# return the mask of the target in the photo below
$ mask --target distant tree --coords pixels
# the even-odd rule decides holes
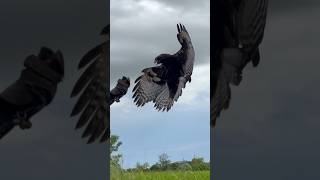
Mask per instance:
[[[153,171],[160,171],[161,169],[161,165],[158,163],[156,163],[150,167],[150,170]]]
[[[143,170],[146,171],[148,170],[150,166],[148,162],[145,162],[142,166]]]
[[[140,164],[138,161],[135,168],[136,171],[148,171],[149,167],[149,165],[146,161],[144,164]]]
[[[135,170],[133,168],[129,168],[124,170],[126,172],[133,172]]]
[[[174,162],[172,163],[171,163],[168,165],[167,170],[177,170],[179,165],[179,162]]]
[[[162,170],[167,170],[169,165],[171,161],[169,159],[169,155],[168,157],[167,153],[162,153],[159,157],[159,162],[161,171]]]
[[[194,157],[191,161],[190,166],[191,164],[192,170],[197,171],[210,170],[210,165],[209,167],[208,163],[204,162],[204,159],[200,157]]]
[[[137,162],[135,168],[137,170],[142,169],[142,164],[141,166],[140,162]]]
[[[151,166],[148,170],[153,171],[164,171],[168,170],[177,171],[203,171],[210,170],[210,163],[208,162],[204,162],[204,158],[198,157],[194,157],[191,161],[187,161],[183,160],[183,161],[172,162],[169,160],[169,156],[165,153],[164,153],[159,156],[159,162],[156,163]],[[143,169],[142,165],[140,163],[138,168]]]
[[[112,167],[113,166],[117,168],[121,168],[121,164],[120,162],[122,158],[122,154],[118,153],[119,148],[122,144],[121,140],[120,142],[119,140],[119,136],[115,135],[111,135],[110,140],[110,150],[111,156],[110,155],[111,161],[110,163]]]
[[[184,163],[180,163],[177,168],[177,170],[182,171],[191,171],[192,169],[192,165],[191,167],[190,163],[186,162],[182,162]]]
[[[117,152],[119,148],[122,144],[121,140],[120,142],[119,140],[119,136],[115,135],[111,135],[110,140],[110,146],[111,144],[110,149],[111,155],[113,152]]]

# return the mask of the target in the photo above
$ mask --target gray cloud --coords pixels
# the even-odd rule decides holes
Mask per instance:
[[[64,180],[77,179],[106,179],[106,144],[101,144],[85,145],[86,141],[80,139],[82,131],[75,131],[76,118],[68,118],[75,101],[69,98],[72,87],[79,76],[79,72],[76,71],[76,65],[85,52],[102,41],[99,35],[100,31],[108,22],[109,7],[106,1],[64,1],[60,0],[54,1],[41,1],[35,0],[24,2],[15,0],[11,1],[5,0],[0,3],[0,20],[1,26],[0,35],[1,63],[0,70],[1,74],[0,79],[0,86],[2,90],[15,81],[18,77],[22,68],[22,64],[25,57],[30,54],[38,53],[41,46],[47,46],[54,49],[61,49],[64,55],[65,60],[66,76],[64,80],[60,85],[55,99],[48,107],[32,118],[33,125],[32,129],[24,131],[17,128],[2,140],[0,142],[0,148],[1,169],[0,179],[8,179],[12,180],[19,179],[45,179],[49,180],[58,179]]]
[[[209,7],[210,3],[210,1],[206,0],[197,0],[199,1],[187,0],[182,1],[180,0],[153,0],[151,1],[156,2],[161,4],[165,4],[166,6],[174,8],[176,10],[193,11],[198,11],[202,9],[206,6]],[[144,0],[134,0],[137,2],[141,2],[146,1]],[[150,0],[147,0],[148,1]]]
[[[154,66],[153,62],[155,57],[162,53],[174,53],[179,50],[180,46],[176,38],[177,31],[175,24],[181,22],[185,24],[191,36],[196,52],[196,65],[201,64],[208,63],[209,55],[209,38],[209,8],[207,0],[200,1],[200,3],[194,3],[191,1],[184,2],[182,8],[178,7],[179,1],[141,1],[129,0],[127,1],[112,1],[111,6],[111,84],[123,75],[129,76],[133,80],[139,75],[141,70],[147,67]],[[152,8],[148,6],[152,5]]]
[[[320,4],[320,2],[316,0],[280,0],[282,1],[276,0],[269,0],[269,11],[271,14],[276,13],[286,13],[302,11],[307,11],[311,9],[316,9]]]

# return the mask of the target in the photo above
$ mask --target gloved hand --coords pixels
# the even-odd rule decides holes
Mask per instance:
[[[17,124],[22,129],[29,129],[32,125],[30,121],[30,118],[50,103],[56,94],[58,83],[62,81],[64,74],[64,62],[62,54],[60,51],[54,53],[50,48],[42,47],[38,56],[35,55],[31,55],[27,57],[24,63],[25,68],[22,71],[19,79],[6,89],[0,94],[0,139],[13,129]]]
[[[113,88],[110,92],[110,97],[107,98],[110,98],[110,102],[109,103],[110,105],[114,103],[115,102],[120,102],[120,98],[124,96],[127,92],[128,89],[130,85],[130,79],[126,77],[123,76],[122,79],[119,79],[115,88]]]

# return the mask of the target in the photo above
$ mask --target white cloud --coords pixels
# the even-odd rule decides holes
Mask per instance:
[[[208,63],[206,64],[200,65],[195,67],[192,76],[192,81],[186,85],[186,87],[183,91],[183,95],[182,95],[177,103],[177,104],[187,106],[197,106],[202,104],[206,104],[210,103],[210,64]]]

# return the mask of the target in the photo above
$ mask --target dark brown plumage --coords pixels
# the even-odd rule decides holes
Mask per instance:
[[[135,82],[135,86],[133,90],[134,94],[133,97],[135,102],[137,106],[142,106],[151,101],[155,103],[154,107],[160,111],[169,111],[173,105],[174,101],[178,100],[182,93],[182,89],[186,87],[185,86],[188,81],[191,82],[191,77],[193,69],[195,53],[189,34],[184,25],[180,24],[176,26],[178,30],[177,39],[181,45],[181,49],[176,53],[172,55],[168,54],[161,54],[155,58],[155,63],[160,65],[153,67],[147,68],[141,71],[144,74],[137,78]]]
[[[71,97],[75,97],[82,92],[79,98],[72,111],[71,116],[75,116],[81,113],[80,117],[76,126],[76,129],[86,127],[82,136],[84,138],[89,137],[88,143],[91,143],[100,138],[100,142],[105,142],[109,138],[110,134],[109,105],[107,102],[107,95],[109,91],[109,63],[110,47],[109,38],[110,26],[108,25],[102,30],[101,34],[105,39],[106,41],[95,47],[85,54],[81,60],[80,60],[78,68],[81,69],[88,66],[76,83],[71,94]]]
[[[251,62],[255,68],[259,63],[260,59],[259,46],[263,38],[266,21],[268,0],[219,0],[215,2],[212,11],[213,12],[212,19],[213,23],[212,24],[213,29],[212,32],[213,38],[211,55],[214,59],[211,63],[211,125],[215,127],[216,121],[222,110],[228,108],[231,100],[231,93],[230,84],[238,86],[242,79],[242,71],[247,64],[247,63]]]

